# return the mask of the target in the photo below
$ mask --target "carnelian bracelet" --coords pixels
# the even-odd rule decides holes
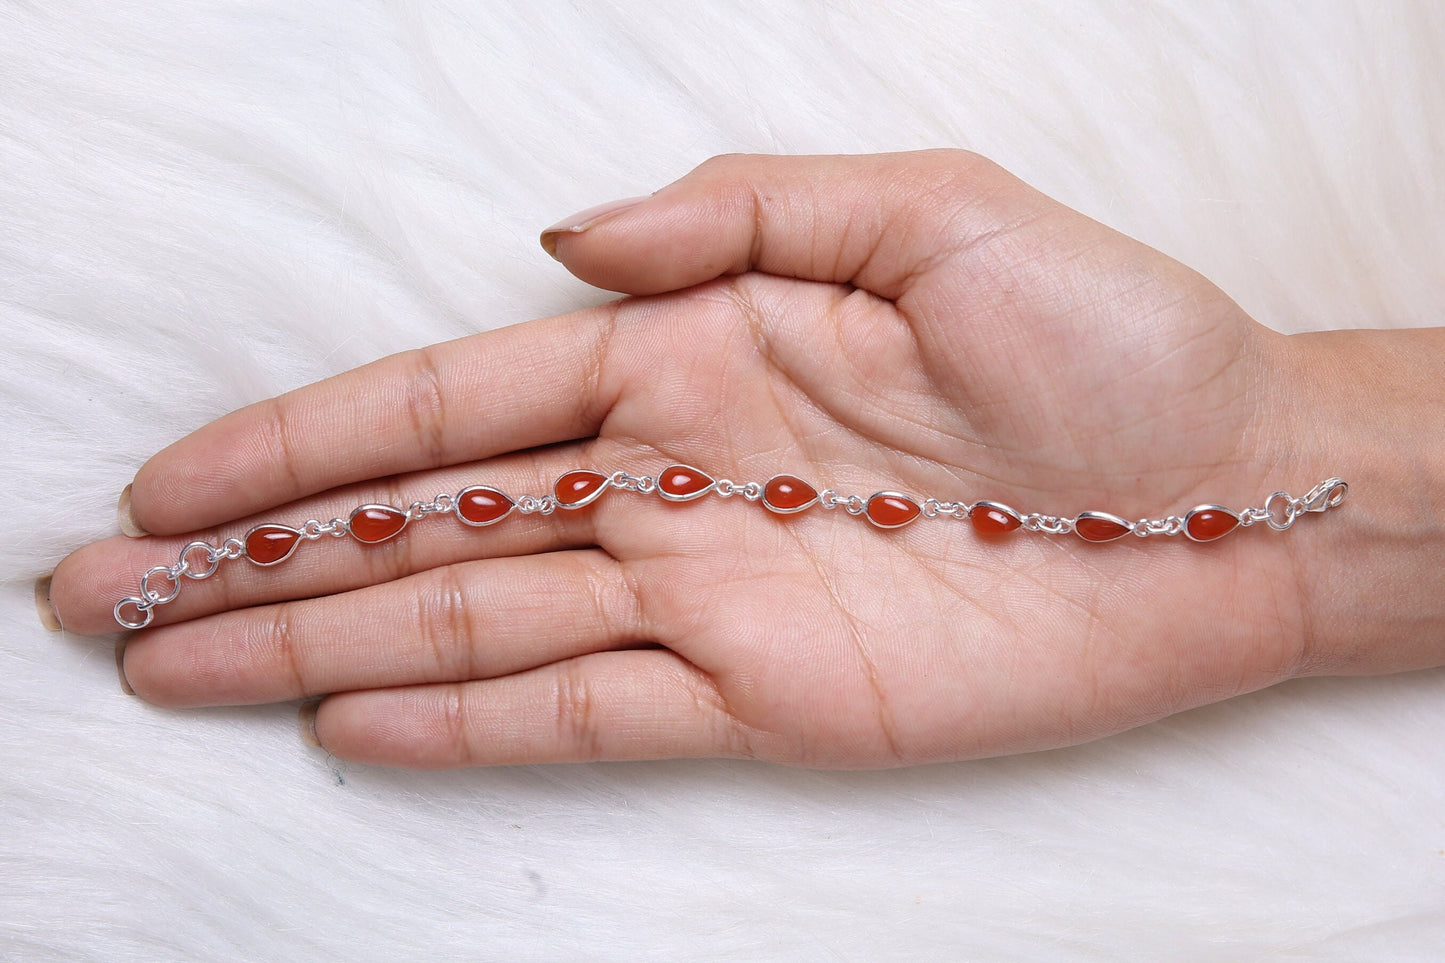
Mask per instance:
[[[1349,486],[1339,477],[1328,478],[1299,499],[1282,490],[1272,493],[1261,506],[1235,511],[1216,504],[1198,505],[1185,514],[1133,521],[1103,511],[1085,511],[1071,517],[1019,512],[1006,504],[985,500],[972,503],[915,498],[899,491],[879,491],[869,497],[842,495],[830,489],[819,491],[801,479],[787,474],[775,475],[765,483],[718,480],[691,466],[672,465],[655,476],[576,469],[559,476],[550,495],[512,497],[490,486],[471,486],[456,494],[441,493],[429,503],[415,502],[407,509],[369,503],[355,508],[346,519],[309,520],[297,528],[271,523],[254,526],[242,539],[228,538],[218,546],[195,540],[183,547],[175,564],[154,566],[142,575],[139,594],[119,601],[113,610],[116,621],[125,629],[141,629],[152,622],[155,608],[177,599],[183,579],[204,580],[215,574],[222,561],[244,558],[258,566],[274,566],[290,558],[302,541],[348,536],[365,544],[381,543],[398,536],[410,522],[435,514],[454,514],[466,526],[491,526],[513,513],[550,515],[558,509],[575,510],[592,504],[611,488],[656,495],[668,501],[687,502],[711,494],[761,502],[771,513],[792,514],[817,506],[863,517],[881,529],[901,528],[921,517],[968,520],[977,534],[986,537],[1002,536],[1019,529],[1055,535],[1072,533],[1089,542],[1107,542],[1126,536],[1183,535],[1195,542],[1211,542],[1238,528],[1264,523],[1278,532],[1289,528],[1300,515],[1335,508],[1345,499]]]

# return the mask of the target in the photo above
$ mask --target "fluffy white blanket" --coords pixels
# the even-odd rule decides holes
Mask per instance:
[[[457,3],[446,0],[3,0],[0,4],[0,333],[3,338],[4,635],[0,645],[0,957],[17,960],[306,959],[1441,959],[1445,941],[1445,674],[1295,682],[1082,747],[1022,757],[874,774],[821,774],[718,761],[413,773],[341,765],[300,743],[293,706],[174,713],[121,694],[108,642],[44,633],[36,622],[30,586],[70,549],[114,531],[114,499],[145,456],[224,411],[401,349],[599,300],[536,245],[538,229],[576,208],[657,188],[711,154],[730,151],[851,152],[959,144],[986,153],[1056,197],[1199,268],[1276,328],[1441,324],[1445,238],[1445,17],[1433,2],[958,2]]]

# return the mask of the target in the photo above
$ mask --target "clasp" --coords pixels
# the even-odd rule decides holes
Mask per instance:
[[[1300,510],[1311,512],[1322,512],[1336,507],[1343,502],[1348,492],[1348,484],[1340,477],[1331,477],[1316,486],[1300,499]]]

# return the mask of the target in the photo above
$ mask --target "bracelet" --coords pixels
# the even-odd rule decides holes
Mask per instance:
[[[886,529],[900,528],[922,517],[969,521],[977,535],[994,539],[1019,529],[1053,535],[1074,533],[1087,542],[1109,542],[1125,536],[1183,535],[1193,542],[1211,542],[1238,528],[1264,523],[1276,531],[1288,530],[1301,514],[1335,509],[1345,498],[1349,487],[1343,479],[1331,476],[1299,499],[1282,490],[1271,493],[1261,506],[1235,511],[1216,504],[1199,505],[1184,514],[1132,521],[1104,511],[1085,511],[1071,517],[1034,513],[1024,514],[1005,504],[984,499],[973,503],[915,498],[899,491],[878,491],[866,499],[826,489],[819,491],[795,475],[779,474],[762,483],[716,479],[688,465],[672,465],[654,476],[617,471],[609,475],[586,469],[569,470],[557,479],[550,495],[512,497],[490,486],[471,486],[454,495],[442,492],[429,502],[413,502],[406,511],[389,505],[367,504],[355,508],[346,519],[309,520],[297,528],[267,522],[251,528],[243,538],[228,538],[218,546],[202,540],[187,543],[174,564],[153,566],[141,576],[139,594],[122,600],[112,609],[116,622],[127,630],[149,626],[156,608],[178,598],[183,579],[204,580],[215,574],[222,562],[242,558],[258,566],[275,566],[289,558],[303,541],[347,536],[366,544],[377,544],[398,536],[409,523],[436,514],[454,514],[464,525],[486,528],[514,513],[548,515],[558,510],[578,510],[591,504],[613,488],[658,497],[673,502],[687,502],[711,494],[724,498],[740,496],[777,514],[794,514],[816,506],[866,518],[874,526]]]

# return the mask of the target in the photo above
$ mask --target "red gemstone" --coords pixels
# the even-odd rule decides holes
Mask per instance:
[[[364,543],[378,543],[394,537],[404,528],[408,520],[407,513],[392,507],[380,505],[364,505],[353,511],[348,522],[348,530],[353,537]]]
[[[763,492],[763,502],[766,508],[777,513],[791,513],[801,511],[817,501],[818,493],[810,485],[794,476],[788,475],[776,475],[765,484]]]
[[[1091,542],[1106,542],[1129,534],[1132,530],[1127,522],[1115,516],[1100,512],[1086,512],[1080,514],[1075,522],[1075,530],[1080,537]]]
[[[1239,518],[1233,511],[1217,506],[1201,506],[1194,509],[1186,516],[1185,525],[1186,534],[1195,541],[1210,541],[1223,536],[1238,526]]]
[[[681,465],[673,465],[662,471],[657,477],[657,486],[659,491],[665,498],[681,501],[699,497],[711,489],[714,483],[714,479],[702,472],[689,466]]]
[[[908,496],[894,492],[879,492],[870,497],[866,506],[866,514],[870,522],[879,527],[886,528],[897,528],[912,522],[921,514],[920,506]]]
[[[982,536],[989,537],[1003,535],[1018,529],[1021,524],[1021,519],[1010,507],[995,503],[979,502],[971,510],[969,516],[976,533]]]
[[[285,560],[292,554],[300,540],[300,533],[293,529],[278,525],[267,524],[255,527],[248,532],[244,539],[245,554],[248,559],[257,565],[273,565]]]
[[[554,495],[560,507],[571,509],[579,508],[591,503],[605,491],[609,481],[608,477],[597,472],[588,470],[572,470],[558,478],[554,486]]]
[[[515,503],[505,494],[495,489],[483,486],[476,486],[461,491],[456,500],[456,509],[459,516],[464,522],[474,526],[483,526],[495,523],[510,513]]]

